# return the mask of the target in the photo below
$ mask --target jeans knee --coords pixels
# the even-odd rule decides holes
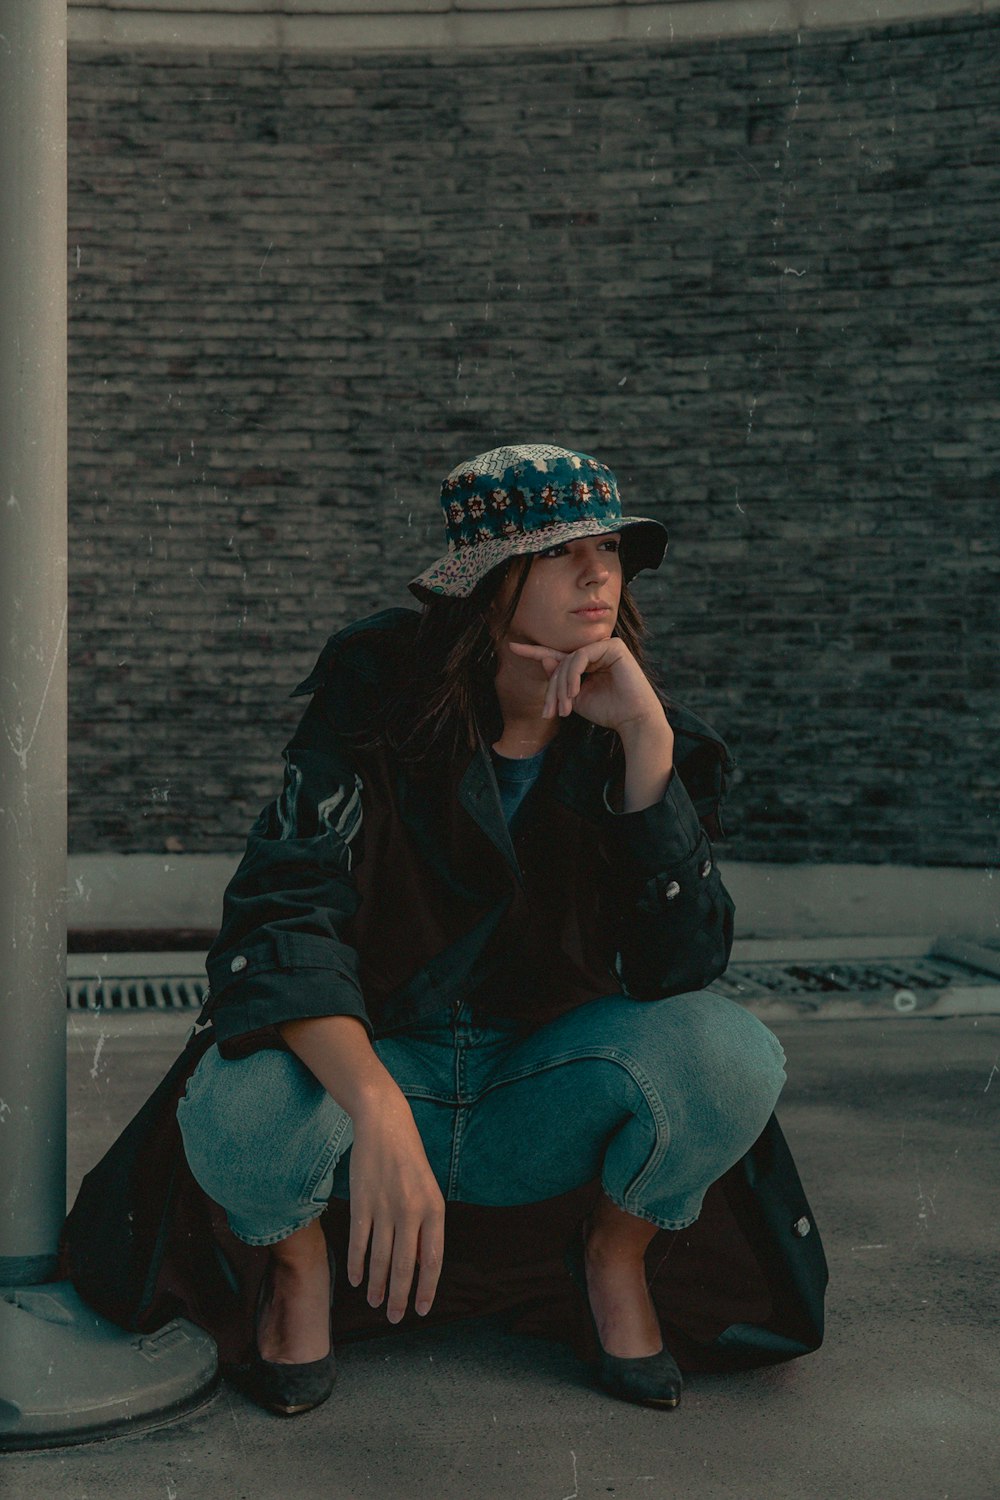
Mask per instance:
[[[784,1052],[776,1036],[750,1012],[727,997],[706,990],[657,1002],[664,1007],[663,1018],[670,1028],[670,1043],[664,1054],[664,1065],[698,1114],[708,1110],[721,1122],[728,1121],[732,1128],[762,1128],[777,1101],[786,1080]]]
[[[177,1118],[189,1167],[200,1188],[231,1215],[254,1214],[272,1204],[288,1212],[314,1188],[315,1166],[331,1123],[320,1119],[324,1101],[332,1102],[305,1067],[292,1055],[270,1048],[239,1060],[224,1061],[213,1047],[203,1058],[178,1106]]]
[[[756,1067],[760,1085],[767,1092],[773,1103],[777,1101],[787,1079],[785,1052],[778,1038],[755,1017],[751,1017],[754,1023],[755,1034],[757,1039],[756,1060]]]
[[[715,1025],[711,1029],[711,1054],[716,1076],[723,1085],[732,1110],[762,1128],[777,1102],[786,1081],[785,1053],[777,1037],[752,1013],[728,998],[712,994],[711,999],[719,1002]]]

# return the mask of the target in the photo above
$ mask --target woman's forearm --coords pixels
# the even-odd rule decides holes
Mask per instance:
[[[355,1121],[379,1109],[388,1095],[400,1095],[399,1087],[376,1055],[363,1023],[349,1014],[293,1020],[279,1025],[278,1030],[289,1047],[310,1070],[331,1096]]]
[[[619,732],[625,754],[626,768],[623,795],[622,812],[627,813],[644,809],[658,803],[663,796],[673,771],[673,730],[661,712],[657,717],[634,724],[625,725]]]

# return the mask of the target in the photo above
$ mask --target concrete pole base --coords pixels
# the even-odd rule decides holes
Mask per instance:
[[[0,1288],[0,1451],[39,1449],[88,1442],[163,1425],[209,1402],[219,1382],[215,1341],[187,1320],[175,1319],[152,1334],[127,1333],[89,1308],[67,1281],[31,1287]]]

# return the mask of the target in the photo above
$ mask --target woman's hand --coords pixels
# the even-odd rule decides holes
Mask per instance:
[[[570,654],[548,647],[508,641],[509,649],[519,656],[537,659],[549,676],[541,717],[566,716],[574,711],[592,723],[616,730],[620,735],[649,723],[659,726],[665,719],[661,703],[648,680],[621,638],[613,637],[580,647]]]
[[[445,1206],[443,1196],[431,1169],[408,1102],[397,1086],[384,1091],[372,1108],[355,1114],[350,1166],[350,1206],[351,1224],[347,1266],[348,1279],[354,1287],[362,1283],[369,1242],[368,1303],[380,1307],[388,1289],[387,1317],[390,1322],[397,1323],[405,1313],[416,1266],[420,1265],[414,1306],[419,1315],[427,1314],[433,1301],[443,1262]]]
[[[347,1271],[352,1286],[361,1285],[370,1242],[368,1301],[373,1306],[382,1305],[388,1281],[388,1318],[399,1322],[406,1309],[417,1263],[420,1267],[415,1303],[418,1314],[427,1314],[433,1301],[442,1266],[444,1242],[444,1200],[426,1156],[408,1101],[373,1049],[361,1020],[344,1014],[287,1021],[278,1026],[283,1039],[352,1119],[354,1136],[350,1162],[350,1232]]]

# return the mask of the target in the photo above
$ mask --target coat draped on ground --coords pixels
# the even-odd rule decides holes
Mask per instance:
[[[484,710],[477,747],[465,755],[406,767],[385,745],[360,748],[352,733],[400,686],[405,650],[419,617],[411,610],[385,610],[334,635],[299,691],[313,696],[286,751],[283,791],[259,816],[224,900],[222,927],[207,959],[210,990],[199,1027],[157,1091],[84,1180],[63,1232],[63,1270],[90,1303],[121,1326],[146,1331],[181,1313],[213,1334],[227,1363],[244,1359],[252,1343],[256,1291],[268,1253],[240,1243],[188,1170],[176,1118],[176,1103],[205,1048],[216,1043],[227,1058],[283,1043],[282,1021],[334,1013],[355,1015],[375,1037],[397,1031],[464,1000],[479,1014],[542,1023],[592,999],[620,992],[641,1001],[707,988],[725,970],[733,938],[733,905],[721,880],[710,841],[722,837],[720,806],[733,762],[722,739],[696,715],[674,702],[664,706],[674,732],[674,773],[660,802],[638,812],[620,813],[624,766],[617,735],[571,715],[546,754],[543,772],[512,830],[504,817],[489,749],[502,727],[495,702]],[[657,1231],[646,1255],[651,1287],[666,1339],[683,1368],[723,1371],[788,1359],[819,1347],[827,1272],[822,1246],[789,1150],[773,1115],[753,1148],[709,1189],[699,1221],[681,1231]],[[582,1304],[563,1267],[563,1252],[599,1188],[596,1181],[560,1198],[516,1208],[446,1205],[446,1260],[433,1312],[419,1323],[506,1312],[517,1330],[588,1341]],[[337,1339],[390,1331],[384,1315],[338,1276],[333,1327]],[[339,1266],[345,1262],[349,1205],[334,1199],[323,1217]]]

